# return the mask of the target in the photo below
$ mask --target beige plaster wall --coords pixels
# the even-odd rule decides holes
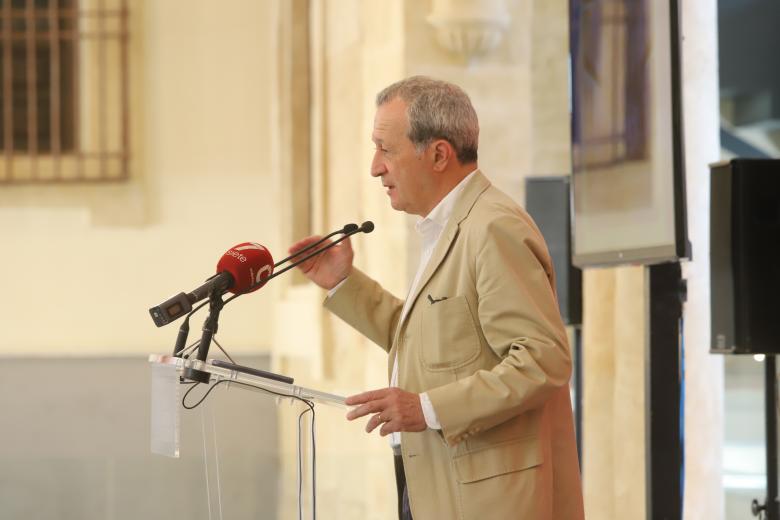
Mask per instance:
[[[175,337],[175,328],[155,329],[146,309],[177,292],[192,289],[213,272],[219,256],[233,244],[248,240],[259,241],[278,251],[274,177],[270,169],[269,63],[271,53],[269,3],[249,0],[231,0],[229,6],[204,0],[130,2],[132,33],[130,40],[132,96],[131,180],[125,183],[102,186],[21,186],[0,188],[0,232],[4,252],[0,280],[4,296],[0,305],[4,333],[0,339],[0,354],[68,355],[145,353],[170,350]],[[239,300],[222,318],[221,340],[236,351],[268,349],[271,338],[273,296],[268,292]]]

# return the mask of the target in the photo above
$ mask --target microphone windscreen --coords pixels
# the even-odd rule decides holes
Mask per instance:
[[[371,221],[365,221],[361,226],[361,230],[365,233],[369,233],[373,231],[374,229],[374,223]]]
[[[256,243],[246,242],[237,245],[228,250],[220,259],[217,265],[217,273],[227,271],[232,275],[234,283],[228,290],[232,293],[237,294],[255,291],[264,285],[264,281],[272,274],[274,266],[272,255],[265,247]]]

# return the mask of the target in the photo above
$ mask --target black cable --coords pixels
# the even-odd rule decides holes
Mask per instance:
[[[277,396],[291,398],[302,402],[307,405],[314,415],[315,412],[313,403],[307,399],[294,395],[277,392],[243,382],[227,379],[221,379],[209,387],[208,391],[204,395],[197,403],[191,406],[186,405],[185,401],[187,396],[199,383],[195,382],[195,386],[191,387],[185,394],[182,399],[182,406],[186,409],[190,410],[195,408],[200,405],[214,388],[218,385],[226,382],[244,386],[255,389]]]
[[[303,449],[301,437],[302,430],[301,421],[303,415],[309,412],[309,408],[299,414],[297,424],[297,469],[298,491],[297,495],[298,497],[298,519],[303,520],[303,482],[304,478],[303,471]]]
[[[312,517],[316,520],[316,453],[315,430],[315,422],[316,414],[313,405],[307,401],[304,402],[310,407],[301,412],[298,417],[298,424],[299,454],[298,469],[299,479],[298,486],[299,508],[299,519],[302,508],[303,469],[302,460],[302,450],[300,442],[301,432],[301,420],[304,415],[310,411],[312,412],[311,427],[310,425],[311,432],[310,432],[312,444]]]
[[[312,446],[312,502],[313,520],[316,520],[316,453],[315,430],[315,414],[312,406],[311,430]]]
[[[195,408],[200,405],[210,392],[216,385],[210,387],[203,397],[193,406],[189,406],[185,403],[186,399],[190,392],[200,384],[199,382],[195,382],[195,384],[188,389],[185,393],[182,399],[182,405],[185,409],[190,410]]]

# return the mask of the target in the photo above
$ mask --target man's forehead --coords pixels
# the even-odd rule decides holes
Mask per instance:
[[[385,135],[402,132],[406,129],[406,122],[405,103],[399,99],[397,103],[395,100],[379,106],[375,114],[372,138],[375,142],[380,142]]]
[[[376,142],[381,142],[385,139],[388,134],[392,132],[394,126],[392,121],[385,119],[380,119],[377,114],[377,117],[375,117],[373,130],[372,135],[372,140]]]

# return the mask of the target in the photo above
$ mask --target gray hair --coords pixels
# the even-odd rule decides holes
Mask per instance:
[[[386,87],[376,96],[376,106],[378,107],[399,97],[407,104],[407,116],[409,123],[408,136],[419,153],[435,139],[444,139],[452,145],[459,161],[463,164],[477,161],[479,126],[477,115],[467,94],[457,85],[423,76],[412,76]]]

